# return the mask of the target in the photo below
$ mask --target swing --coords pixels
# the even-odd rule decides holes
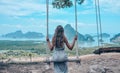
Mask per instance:
[[[102,51],[100,50],[103,48],[103,42],[102,44],[103,41],[102,36],[102,32],[101,19],[100,9],[99,0],[95,0],[95,6],[96,18],[97,32],[97,36],[98,46],[98,50],[96,50],[92,53],[97,54],[99,54],[100,55]],[[101,45],[102,47],[100,47]],[[100,36],[99,37],[99,35],[100,35]]]
[[[66,58],[66,62],[76,62],[80,63],[80,61],[78,53],[78,41],[76,41],[76,57],[69,58],[69,56],[67,60]],[[46,18],[47,30],[47,37],[49,33],[49,26],[48,28],[49,24],[48,26],[49,22],[49,0],[46,0],[46,12],[47,10],[46,14]],[[77,11],[76,0],[75,1],[75,25],[76,31],[76,35],[78,35],[77,28]],[[47,57],[45,58],[47,59],[40,62],[48,63],[53,62],[57,62],[51,58],[50,59],[48,55]],[[46,53],[48,54],[48,49],[46,47]]]
[[[98,49],[93,52],[95,54],[99,54],[100,55],[102,53],[115,52],[120,52],[120,47],[103,47],[103,41],[102,36],[102,32],[101,19],[100,9],[99,0],[95,0],[95,5],[96,19],[97,29],[97,33],[98,37],[97,35],[98,43]],[[99,37],[99,35],[100,35],[100,36]],[[101,46],[101,47],[100,48],[100,46]]]

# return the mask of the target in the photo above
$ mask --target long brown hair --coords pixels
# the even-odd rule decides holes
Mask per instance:
[[[64,28],[60,25],[58,25],[55,31],[54,38],[54,43],[55,47],[59,48],[63,47],[64,37]]]

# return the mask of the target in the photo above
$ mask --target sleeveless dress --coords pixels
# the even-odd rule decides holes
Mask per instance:
[[[54,67],[54,73],[68,73],[67,60],[68,58],[66,52],[65,54],[64,48],[55,48],[53,53]]]

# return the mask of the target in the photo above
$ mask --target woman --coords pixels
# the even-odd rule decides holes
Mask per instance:
[[[54,73],[68,73],[67,62],[66,64],[67,56],[64,50],[65,48],[65,43],[67,47],[71,50],[72,50],[75,44],[76,39],[77,41],[77,36],[75,36],[73,41],[71,45],[69,44],[67,39],[64,34],[64,30],[62,26],[60,25],[58,26],[57,27],[55,31],[54,35],[52,39],[52,44],[50,41],[47,35],[46,41],[47,39],[48,46],[52,52],[53,48],[54,50],[53,54],[54,66]]]

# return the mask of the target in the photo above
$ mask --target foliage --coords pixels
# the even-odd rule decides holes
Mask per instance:
[[[19,58],[20,57],[29,57],[31,55],[32,57],[36,56],[34,57],[39,56],[45,56],[46,54],[46,47],[47,49],[45,42],[37,43],[34,42],[41,42],[39,41],[0,41],[0,58],[1,60],[4,59],[9,58],[13,57],[11,58],[15,57]],[[80,56],[81,55],[92,54],[94,50],[99,49],[96,47],[84,47],[80,48],[79,46],[78,51]],[[76,54],[76,47],[74,47],[74,49],[72,51],[67,48],[65,50],[68,54],[70,56],[75,56]],[[112,44],[104,44],[104,47],[110,46],[108,47],[112,46],[110,47],[115,46],[120,46],[120,45]],[[49,55],[53,54],[52,53],[51,51]]]
[[[78,53],[79,55],[83,55],[92,54],[95,49],[96,51],[96,47],[90,47],[86,48],[88,47],[84,47],[82,48],[78,48]],[[72,51],[67,49],[66,48],[66,52],[68,53],[68,55],[72,56],[76,56],[76,49],[75,47]]]
[[[58,9],[63,8],[68,8],[72,7],[74,2],[71,0],[54,0],[52,3],[53,7]],[[82,4],[84,1],[85,0],[76,0],[78,4]]]

